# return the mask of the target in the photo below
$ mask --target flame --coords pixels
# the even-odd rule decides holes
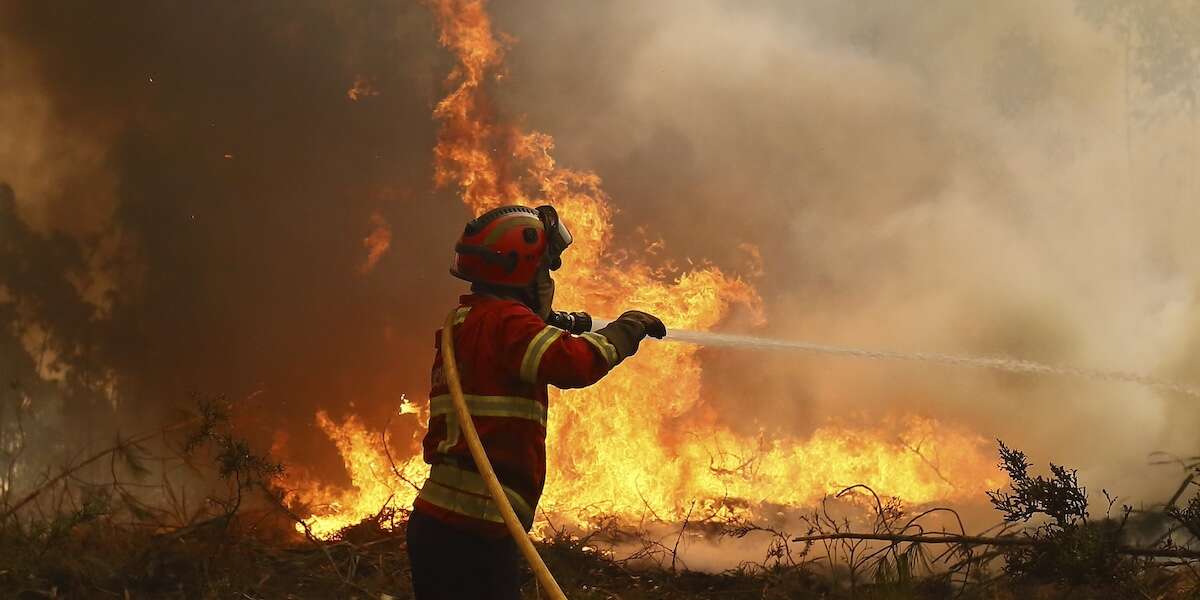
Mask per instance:
[[[376,212],[371,215],[369,222],[372,231],[362,240],[362,245],[368,251],[365,261],[360,265],[358,270],[360,274],[370,273],[390,247],[392,236],[392,230],[386,219],[380,213]]]
[[[604,513],[639,519],[649,512],[661,519],[682,519],[693,502],[736,498],[745,504],[809,505],[848,486],[864,482],[880,493],[918,504],[968,498],[1001,483],[986,440],[918,416],[864,430],[830,424],[805,439],[770,440],[736,434],[704,405],[701,392],[701,365],[694,346],[650,343],[598,384],[587,389],[552,392],[548,440],[549,474],[541,507],[551,514],[575,515],[582,524],[588,514]],[[552,156],[553,138],[498,122],[484,87],[503,75],[504,43],[494,35],[483,0],[439,0],[430,4],[440,29],[439,41],[459,59],[448,80],[451,90],[433,111],[442,124],[435,150],[435,182],[440,186],[456,185],[466,206],[476,214],[503,204],[554,204],[569,223],[575,239],[557,278],[557,306],[611,316],[633,307],[661,316],[669,328],[710,329],[739,305],[762,322],[761,298],[748,282],[707,265],[677,275],[612,250],[612,207],[596,173],[559,167]],[[309,485],[308,500],[329,508],[308,521],[315,532],[327,532],[375,513],[386,500],[411,502],[413,494],[381,463],[379,446],[354,417],[339,426],[320,413],[317,423],[336,443],[354,483],[353,490],[334,491]],[[400,467],[406,478],[419,485],[428,471],[418,455]]]
[[[315,537],[328,538],[342,529],[377,514],[386,507],[409,507],[416,496],[419,486],[426,479],[428,468],[422,461],[409,458],[392,462],[383,444],[383,438],[379,432],[372,432],[353,414],[342,423],[335,423],[323,410],[316,413],[316,424],[336,446],[351,481],[351,486],[348,490],[332,487],[305,472],[289,472],[285,487],[289,489],[286,500],[289,505],[305,507],[312,514],[297,529],[302,532],[306,529]],[[286,438],[278,438],[272,449],[277,454],[286,443]]]
[[[356,78],[351,88],[346,93],[347,98],[352,101],[356,102],[363,98],[377,96],[381,93],[375,88],[372,80],[360,74]]]

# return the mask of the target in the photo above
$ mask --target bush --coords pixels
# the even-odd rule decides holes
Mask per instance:
[[[1137,560],[1120,552],[1124,530],[1131,508],[1123,505],[1120,519],[1105,518],[1096,522],[1089,518],[1087,491],[1078,482],[1076,471],[1050,463],[1050,478],[1029,475],[1030,464],[1025,454],[999,442],[1000,466],[1010,477],[1010,491],[998,490],[987,493],[991,501],[1007,523],[1028,522],[1040,516],[1044,521],[1024,530],[1023,534],[1033,540],[1034,544],[1010,547],[1004,551],[1005,572],[1017,581],[1072,585],[1124,585],[1133,581],[1139,566]],[[1115,500],[1105,491],[1110,513]]]

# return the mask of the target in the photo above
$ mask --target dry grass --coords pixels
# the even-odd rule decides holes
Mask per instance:
[[[842,495],[858,494],[873,508],[864,522],[834,517],[824,505],[800,518],[801,531],[689,513],[683,523],[656,523],[655,533],[598,516],[587,532],[553,529],[539,548],[571,599],[697,599],[872,598],[882,599],[1151,598],[1199,597],[1200,578],[1192,545],[1200,528],[1200,495],[1193,495],[1195,463],[1181,462],[1188,477],[1170,502],[1154,511],[1116,510],[1094,519],[1087,514],[1086,492],[1067,468],[1055,467],[1050,478],[1031,475],[1024,454],[1002,447],[1002,462],[1012,478],[1013,486],[990,495],[1005,522],[993,530],[970,535],[948,508],[909,514],[900,503],[879,497],[863,485],[847,489]],[[273,483],[281,468],[231,434],[219,403],[203,403],[194,417],[150,435],[120,440],[105,450],[42,476],[40,484],[20,495],[5,494],[0,503],[0,598],[248,598],[411,598],[404,534],[407,512],[391,506],[325,542],[296,531],[298,507],[285,507]],[[686,539],[763,539],[761,557],[720,573],[689,571],[679,548]],[[199,479],[217,483],[201,493],[186,493],[171,464],[191,468]],[[80,476],[86,466],[93,469],[105,463],[108,477],[99,483]],[[932,529],[930,515],[950,516],[958,530]],[[537,598],[536,583],[527,575],[524,597]]]

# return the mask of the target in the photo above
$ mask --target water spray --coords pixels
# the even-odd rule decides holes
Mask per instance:
[[[712,347],[742,348],[756,350],[788,350],[875,360],[922,362],[1019,373],[1083,378],[1094,380],[1130,383],[1179,393],[1200,399],[1200,389],[1180,383],[1160,379],[1138,373],[1046,364],[1024,359],[1000,356],[974,356],[939,353],[865,349],[850,347],[740,335],[676,329],[669,329],[665,341]],[[608,324],[611,320],[588,316],[584,313],[558,313],[569,316],[571,328],[563,327],[572,332],[583,325],[586,317],[588,328],[581,331],[598,329]]]

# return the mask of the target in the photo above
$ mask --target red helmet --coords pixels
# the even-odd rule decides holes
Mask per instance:
[[[468,222],[455,249],[455,259],[451,274],[466,281],[518,288],[526,287],[533,282],[539,268],[557,269],[561,264],[559,256],[571,242],[571,236],[559,219],[555,210],[548,205],[535,209],[522,206],[504,206],[489,211]]]

